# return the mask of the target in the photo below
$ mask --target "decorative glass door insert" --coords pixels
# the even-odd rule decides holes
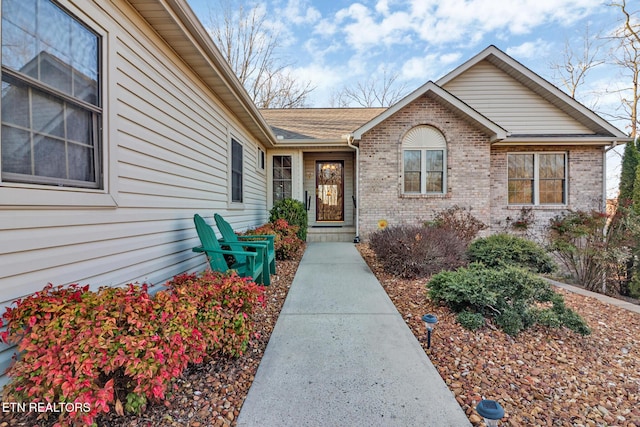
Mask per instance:
[[[344,221],[344,196],[343,198],[344,188],[343,182],[344,176],[344,166],[342,161],[318,161],[316,164],[316,221]]]

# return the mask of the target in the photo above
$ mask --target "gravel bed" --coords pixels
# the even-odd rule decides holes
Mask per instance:
[[[513,338],[489,325],[475,332],[468,331],[455,322],[455,317],[448,309],[432,304],[426,297],[426,279],[404,280],[385,274],[377,263],[371,250],[364,245],[359,245],[359,250],[410,327],[474,426],[484,425],[474,409],[482,397],[498,401],[505,409],[506,415],[501,426],[613,426],[640,427],[640,315],[587,297],[559,289],[567,304],[585,318],[592,330],[592,334],[584,337],[565,329],[532,328]],[[438,323],[432,333],[431,349],[426,349],[426,330],[421,318],[426,313],[437,314]]]
[[[513,338],[489,325],[476,332],[467,331],[455,322],[455,316],[445,308],[433,305],[426,297],[426,279],[404,280],[385,274],[366,245],[358,245],[359,250],[416,336],[474,426],[484,425],[473,408],[482,397],[498,400],[505,409],[506,414],[502,426],[609,426],[640,427],[640,315],[601,302],[595,299],[560,290],[568,304],[586,319],[593,332],[590,336],[583,337],[570,331],[533,328]],[[140,416],[103,416],[98,421],[99,426],[127,427],[148,426],[233,426],[252,382],[298,266],[301,254],[294,261],[278,261],[278,275],[267,289],[267,306],[254,314],[262,336],[253,342],[245,355],[237,359],[223,359],[190,368],[176,383],[177,389],[164,405],[151,406]],[[37,420],[32,416],[15,417],[0,421],[0,427],[11,426],[52,425],[51,421]],[[425,329],[421,318],[426,312],[438,315],[438,323],[433,333],[431,349],[426,349]]]
[[[292,282],[304,249],[292,261],[277,261],[277,275],[272,277],[272,285],[265,287],[267,304],[264,308],[260,307],[253,315],[261,338],[252,340],[249,348],[245,354],[238,358],[221,358],[199,365],[190,367],[176,382],[176,389],[163,405],[150,405],[141,416],[127,415],[123,417],[117,416],[112,412],[99,417],[96,424],[101,427],[188,427],[233,426],[250,387]],[[56,421],[52,418],[37,420],[35,414],[10,414],[0,412],[0,427],[15,426],[51,426]]]

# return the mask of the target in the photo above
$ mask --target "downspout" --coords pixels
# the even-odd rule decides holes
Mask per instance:
[[[606,165],[607,159],[607,153],[618,145],[618,141],[613,141],[612,146],[606,147],[603,151],[603,201],[604,213],[606,213],[607,203],[607,169]]]
[[[613,141],[612,145],[609,147],[605,147],[603,151],[603,197],[603,213],[607,214],[607,176],[607,169],[606,165],[607,159],[607,153],[612,149],[616,147],[618,143],[617,141]],[[606,294],[607,286],[606,274],[603,270],[602,277],[602,288],[601,290],[603,294]],[[608,223],[603,230],[603,241],[606,241],[606,234],[608,230]]]
[[[359,167],[359,148],[353,144],[354,138],[352,134],[342,136],[346,138],[348,146],[354,149],[356,154],[355,159],[355,218],[355,236],[353,242],[358,243],[360,242],[359,231]]]

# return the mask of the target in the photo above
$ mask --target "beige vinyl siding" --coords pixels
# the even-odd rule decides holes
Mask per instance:
[[[513,134],[592,134],[593,132],[529,89],[487,61],[482,61],[446,84],[444,88],[493,121]]]
[[[258,143],[244,126],[154,32],[125,2],[83,2],[83,10],[78,10],[67,0],[60,2],[89,26],[98,25],[105,31],[106,62],[103,66],[105,116],[103,142],[105,146],[105,188],[104,192],[0,183],[0,191],[8,190],[17,197],[0,201],[0,307],[8,306],[12,301],[42,289],[47,283],[60,284],[78,283],[99,286],[118,286],[133,282],[159,284],[182,272],[203,270],[206,265],[205,257],[190,250],[199,243],[192,221],[194,213],[203,214],[213,225],[212,216],[216,212],[223,214],[235,228],[247,228],[267,222],[266,197],[266,173],[257,170]],[[230,206],[228,194],[228,145],[231,135],[243,143],[244,151],[244,203],[239,207]],[[115,200],[112,207],[91,207],[91,200],[101,193],[109,194]],[[15,349],[0,344],[0,371],[4,372]],[[56,201],[58,194],[74,201],[71,205]],[[1,386],[7,378],[0,378]],[[41,195],[47,196],[44,204]]]
[[[315,173],[316,161],[344,161],[344,226],[353,226],[355,213],[352,198],[354,194],[354,156],[352,152],[330,152],[328,153],[304,153],[304,187],[303,191],[307,191],[311,199],[311,204],[308,213],[310,225],[316,225],[316,216],[316,178]]]

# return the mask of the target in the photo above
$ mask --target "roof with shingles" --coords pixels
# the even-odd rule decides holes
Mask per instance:
[[[344,134],[349,134],[385,111],[387,108],[297,108],[293,109],[261,109],[260,111],[266,121],[271,127],[276,137],[281,136],[285,139],[334,140],[340,140]]]

